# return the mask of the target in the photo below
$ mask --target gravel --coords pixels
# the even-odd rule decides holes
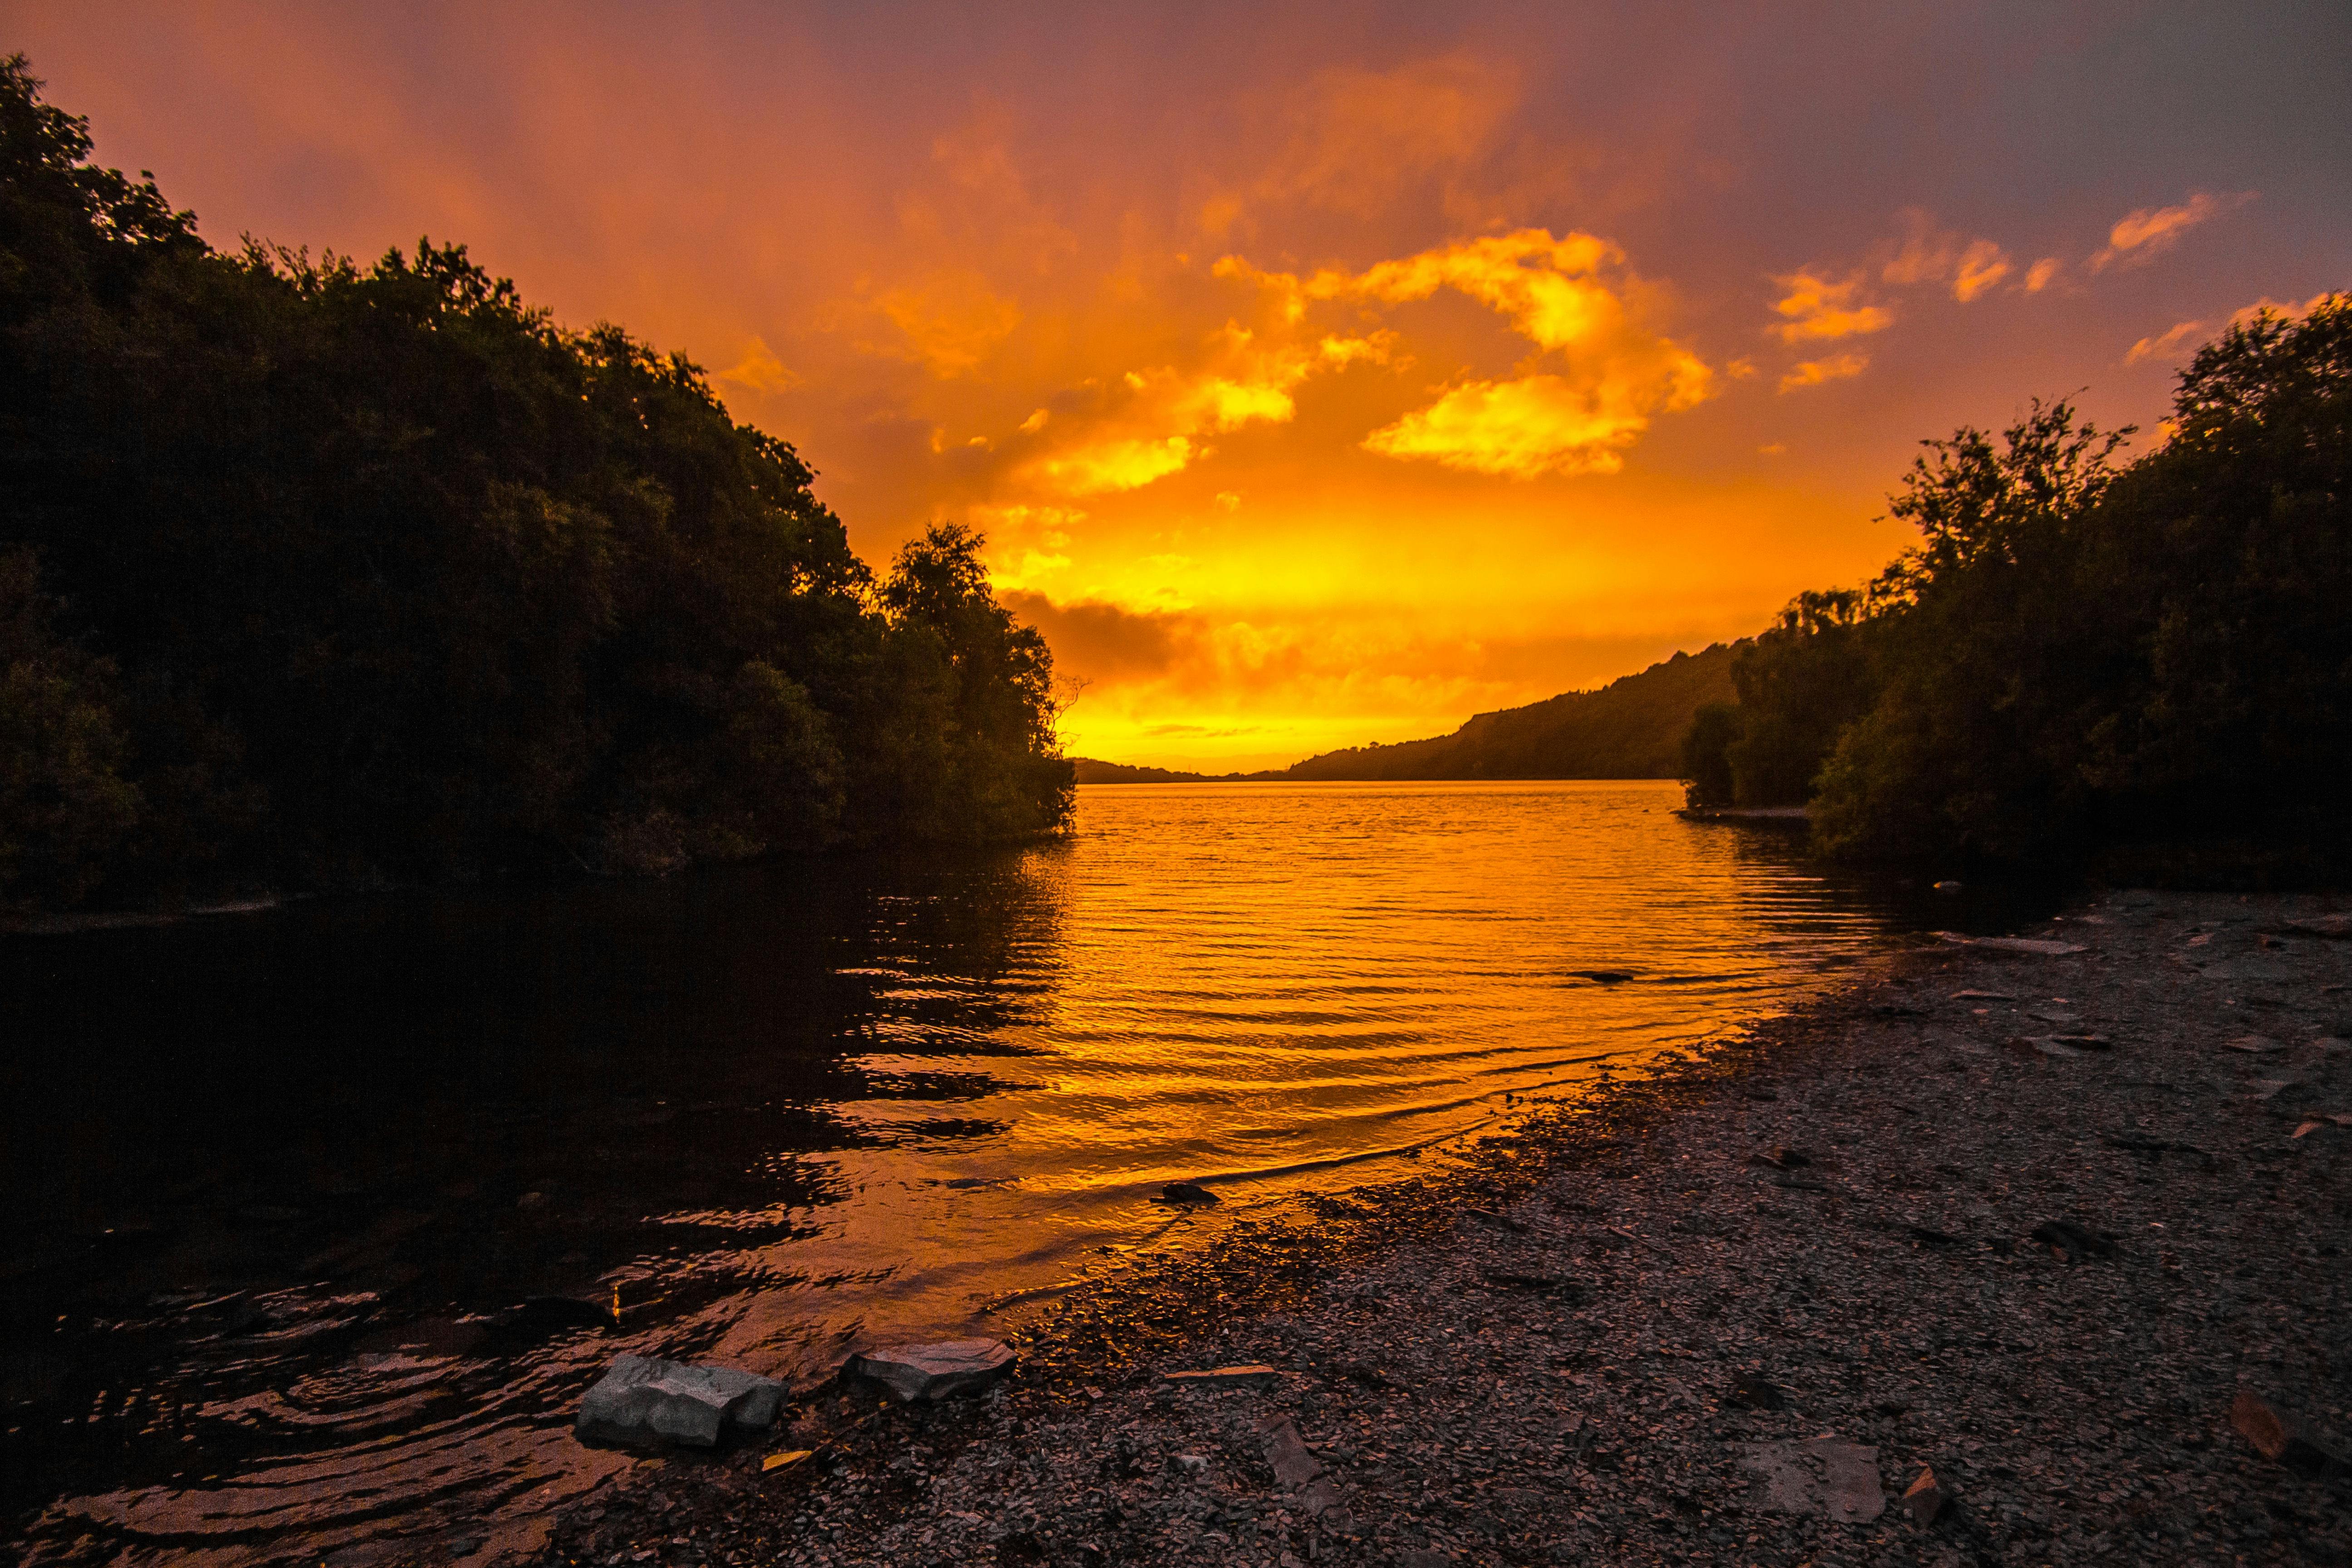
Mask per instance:
[[[1021,1343],[1022,1366],[984,1397],[901,1408],[845,1388],[807,1398],[764,1445],[641,1467],[557,1517],[533,1563],[2352,1563],[2352,1477],[2342,1465],[2268,1460],[2231,1422],[2233,1401],[2251,1391],[2342,1450],[2352,1386],[2346,1249],[2352,1247],[2352,945],[2291,927],[2334,912],[2332,900],[2120,892],[2021,936],[2084,949],[2064,953],[1924,939],[1811,1005],[1588,1096],[1522,1104],[1517,1125],[1415,1176],[1267,1219],[1235,1214],[1209,1224],[1213,1239],[1082,1287]],[[1276,1369],[1265,1386],[1174,1386],[1166,1373],[1254,1363]],[[1871,1464],[1886,1502],[1834,1518],[1803,1499],[1865,1496]],[[1928,1468],[1944,1500],[1923,1527],[1901,1500]],[[1832,1463],[1773,1487],[1759,1467]],[[771,1451],[813,1456],[763,1471]]]

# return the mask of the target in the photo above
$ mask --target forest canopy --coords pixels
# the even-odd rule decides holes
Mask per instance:
[[[844,844],[1001,841],[1058,829],[1070,812],[1071,769],[1055,744],[1050,652],[992,598],[972,532],[935,527],[878,579],[855,554],[792,446],[730,419],[698,367],[609,325],[567,331],[452,245],[392,251],[371,266],[248,241],[236,253],[215,250],[153,184],[92,165],[87,123],[44,101],[22,56],[0,62],[0,905],[121,902],[238,886],[352,887],[542,868],[639,870]]]
[[[2067,402],[2039,403],[1999,437],[1969,427],[1927,444],[1891,500],[1890,512],[1919,529],[1919,540],[1864,589],[1802,595],[1735,663],[1737,703],[1702,710],[1685,741],[1684,769],[1695,805],[1811,805],[1817,845],[1843,857],[2032,861],[2100,858],[2121,869],[2169,867],[2294,879],[2346,875],[2345,780],[2352,766],[2352,296],[2332,294],[2296,315],[2263,310],[2203,346],[2183,373],[2159,445],[2134,461],[2117,460],[2126,432],[2097,432]]]

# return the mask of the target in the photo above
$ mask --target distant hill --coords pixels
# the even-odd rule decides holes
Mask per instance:
[[[1222,776],[1226,779],[1339,781],[1578,778],[1670,778],[1679,776],[1679,744],[1698,706],[1735,700],[1730,669],[1737,646],[1717,644],[1696,655],[1677,653],[1671,658],[1590,692],[1567,693],[1528,706],[1475,715],[1454,732],[1443,737],[1339,750],[1307,759],[1286,769]],[[1080,760],[1076,764],[1079,784],[1208,782],[1213,776]]]
[[[1211,782],[1212,775],[1109,763],[1082,758],[1074,760],[1076,784],[1140,784]],[[1227,774],[1221,777],[1228,781],[1241,778],[1241,774]]]

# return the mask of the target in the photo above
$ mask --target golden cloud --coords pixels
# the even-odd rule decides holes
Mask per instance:
[[[2125,355],[2125,363],[2129,364],[2168,353],[2203,329],[2202,321],[2193,320],[2179,322],[2160,335],[2143,338],[2136,342]]]
[[[1636,388],[1608,382],[1579,388],[1559,375],[1544,374],[1503,383],[1472,382],[1448,389],[1436,402],[1369,435],[1362,443],[1366,448],[1392,458],[1429,459],[1455,469],[1528,479],[1545,474],[1612,473],[1622,468],[1622,452],[1648,426]]]
[[[787,368],[760,336],[751,338],[741,360],[734,366],[715,375],[718,382],[738,384],[757,392],[771,393],[782,391],[799,384],[802,378]]]
[[[1297,415],[1293,389],[1316,371],[1389,359],[1394,335],[1383,332],[1363,337],[1328,335],[1312,343],[1271,342],[1231,321],[1208,337],[1202,364],[1184,371],[1169,365],[1128,373],[1119,378],[1110,402],[1092,422],[1073,422],[1066,440],[1024,465],[1024,477],[1053,494],[1081,497],[1138,489],[1180,471],[1212,450],[1201,437],[1230,432],[1254,422],[1286,424]],[[1034,414],[1021,430],[1033,434],[1045,430],[1047,420]]]
[[[2117,261],[2129,265],[2143,263],[2174,245],[2190,229],[2255,199],[2252,192],[2220,196],[2198,191],[2184,204],[2155,209],[2137,209],[2112,226],[2106,247],[2092,257],[2089,265],[2095,273]]]
[[[1622,321],[1623,305],[1618,294],[1597,273],[1624,260],[1617,247],[1595,237],[1573,232],[1556,241],[1547,229],[1529,229],[1468,241],[1377,265],[1356,277],[1325,270],[1307,281],[1305,291],[1317,300],[1361,296],[1398,303],[1427,298],[1448,286],[1507,315],[1521,332],[1546,349],[1582,345]]]
[[[1116,437],[1097,441],[1064,453],[1039,458],[1027,471],[1046,489],[1072,496],[1088,496],[1137,489],[1183,469],[1200,450],[1188,436],[1178,435],[1155,439]]]
[[[2328,291],[2323,291],[2299,304],[2290,301],[2279,301],[2264,296],[2233,312],[2229,320],[2231,326],[2246,326],[2266,314],[2296,320],[2309,314],[2312,310],[2336,296]]]
[[[943,380],[970,374],[1019,325],[1023,315],[1016,304],[993,294],[985,279],[974,271],[940,274],[921,286],[894,289],[877,296],[873,303],[903,334],[906,352]]]
[[[1949,282],[1954,298],[1965,304],[1993,287],[2012,271],[2012,263],[1999,245],[1988,239],[1966,240],[1959,233],[1939,229],[1927,211],[1914,207],[1904,213],[1906,234],[1879,271],[1883,281],[1901,285]]]
[[[1843,353],[1822,361],[1800,363],[1781,377],[1778,390],[1783,394],[1798,389],[1859,375],[1869,364],[1868,356],[1852,353]]]
[[[1861,279],[1857,276],[1840,281],[1830,281],[1806,269],[1774,279],[1788,293],[1774,304],[1774,310],[1787,320],[1766,330],[1790,345],[1811,340],[1828,340],[1878,331],[1893,324],[1894,313],[1881,307],[1859,302]]]
[[[1956,300],[1966,303],[1996,285],[2012,270],[2011,262],[1999,246],[1989,240],[1979,239],[1970,244],[1960,255],[1955,264],[1952,279],[1952,291]]]
[[[2057,258],[2045,258],[2035,261],[2028,270],[2022,285],[2027,293],[2039,293],[2054,280],[2062,267]]]
[[[1468,240],[1376,264],[1359,274],[1327,268],[1307,278],[1259,271],[1238,257],[1219,261],[1216,275],[1250,281],[1270,293],[1283,320],[1297,321],[1310,301],[1411,302],[1449,288],[1500,312],[1541,351],[1557,352],[1568,362],[1562,370],[1502,381],[1477,379],[1449,387],[1433,403],[1370,433],[1362,445],[1387,457],[1432,460],[1456,469],[1513,478],[1618,471],[1624,449],[1644,430],[1654,412],[1689,407],[1712,394],[1714,372],[1696,355],[1645,326],[1632,302],[1641,285],[1623,272],[1623,253],[1610,241],[1575,231],[1558,238],[1543,228]],[[1373,352],[1387,358],[1389,333],[1375,333],[1361,352],[1325,340],[1323,356],[1340,364]]]

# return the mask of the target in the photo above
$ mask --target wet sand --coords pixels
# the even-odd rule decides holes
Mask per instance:
[[[2231,1423],[2242,1392],[2308,1423],[2324,1447],[2352,1426],[2352,944],[2295,928],[2341,900],[2121,892],[2020,935],[2081,952],[1923,940],[1817,1003],[1596,1098],[1523,1106],[1520,1122],[1429,1172],[1275,1223],[1202,1217],[1202,1246],[1150,1258],[1073,1295],[1024,1342],[1021,1370],[985,1398],[901,1409],[856,1388],[814,1392],[764,1443],[641,1463],[557,1518],[543,1546],[482,1553],[555,1563],[2343,1563],[2352,1560],[2352,1470],[2302,1451],[2271,1459]],[[1242,1363],[1273,1368],[1263,1386],[1177,1390],[1165,1373]],[[1902,1498],[1926,1468],[1947,1501],[1922,1525]],[[766,1456],[807,1449],[814,1457],[768,1470]]]

